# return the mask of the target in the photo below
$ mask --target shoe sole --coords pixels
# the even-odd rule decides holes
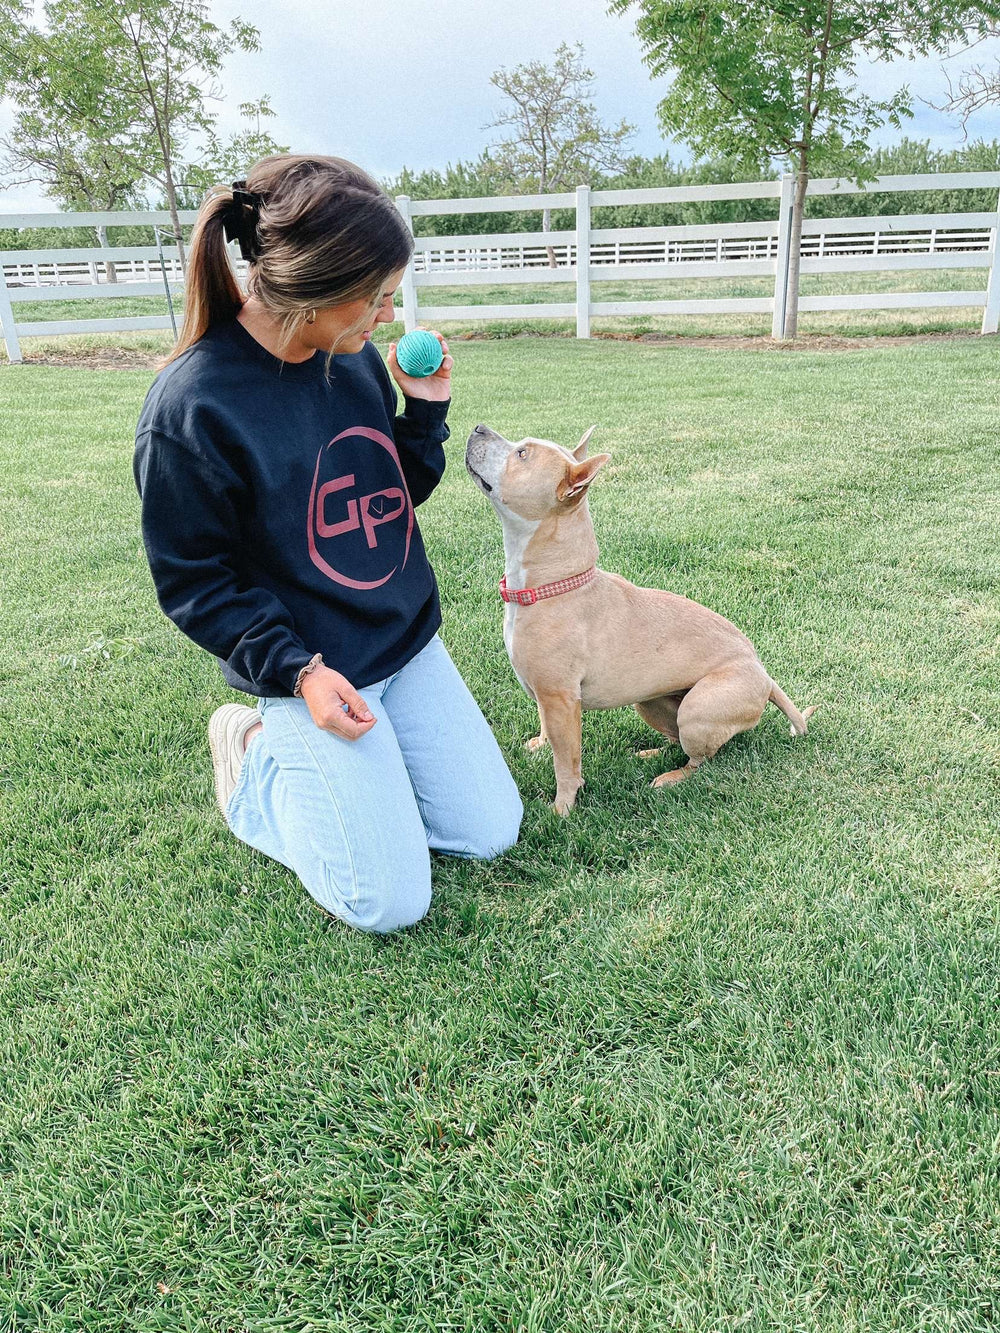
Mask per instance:
[[[226,704],[216,710],[209,722],[208,737],[213,766],[213,776],[216,802],[224,818],[235,783],[230,780],[230,749],[233,738],[227,725],[236,712],[244,713],[246,705]]]

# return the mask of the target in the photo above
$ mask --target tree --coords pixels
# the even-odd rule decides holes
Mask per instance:
[[[934,104],[935,108],[957,116],[960,120],[963,130],[967,129],[969,119],[978,111],[1000,102],[1000,62],[991,68],[980,65],[973,66],[961,73],[956,81],[948,80],[948,96],[943,102]]]
[[[563,44],[557,49],[552,68],[535,61],[494,72],[490,81],[513,104],[484,129],[509,128],[511,133],[493,145],[495,161],[517,191],[547,193],[591,182],[598,173],[622,171],[627,161],[626,144],[636,129],[623,120],[616,128],[601,124],[589,95],[594,75],[583,63],[583,46]],[[543,210],[542,231],[551,231],[551,210]],[[549,263],[555,268],[554,250],[549,246]]]
[[[889,98],[872,97],[856,85],[856,64],[860,57],[881,61],[937,53],[990,32],[1000,16],[1000,0],[963,3],[958,0],[731,0],[609,0],[611,12],[639,11],[636,26],[652,74],[674,73],[674,81],[658,109],[663,130],[687,140],[698,154],[738,157],[755,171],[774,158],[788,164],[795,174],[785,334],[793,338],[797,330],[801,230],[808,179],[818,171],[864,180],[872,178],[867,138],[876,127],[889,123],[898,127],[910,112],[910,94],[905,86]]]
[[[769,199],[696,201],[595,207],[592,212],[593,227],[670,225],[768,219],[774,212]],[[417,173],[407,168],[383,184],[389,195],[405,194],[416,200],[468,198],[501,195],[510,189],[510,180],[486,151],[476,160],[451,164],[442,171],[426,169]],[[744,177],[739,161],[718,159],[690,165],[672,161],[666,154],[651,158],[631,155],[617,172],[594,174],[589,183],[601,190],[641,189],[677,185],[742,181]],[[419,236],[537,231],[541,225],[541,212],[515,211],[498,213],[446,214],[414,217],[415,234]],[[552,221],[557,229],[563,216],[567,227],[573,227],[574,209],[553,210]]]
[[[213,134],[203,156],[184,168],[182,181],[176,183],[183,207],[197,208],[205,194],[211,186],[245,177],[249,168],[262,158],[289,151],[289,146],[277,143],[261,125],[261,118],[272,118],[275,114],[266,96],[257,101],[240,104],[239,110],[242,119],[248,122],[247,128],[237,131],[228,141],[222,141]]]
[[[413,199],[481,198],[502,195],[511,191],[510,179],[505,169],[487,152],[482,152],[477,159],[449,164],[443,170],[427,169],[417,172],[405,167],[398,176],[382,182],[386,192],[392,196],[405,195]],[[473,234],[491,232],[510,232],[538,230],[539,220],[528,212],[512,211],[500,213],[445,214],[428,217],[419,215],[412,220],[416,236]]]
[[[138,207],[142,203],[141,189],[129,164],[123,161],[113,144],[80,130],[65,116],[41,114],[34,110],[22,108],[18,111],[11,132],[0,140],[5,155],[3,185],[39,184],[66,209],[101,212]],[[97,224],[95,231],[99,245],[108,246],[107,226]],[[116,266],[109,259],[106,264],[107,281],[117,282]]]
[[[199,0],[44,0],[44,27],[37,27],[30,6],[13,0],[0,0],[0,13],[6,19],[0,41],[0,92],[44,118],[57,118],[96,145],[103,140],[114,144],[123,168],[135,180],[159,186],[170,212],[182,265],[184,261],[183,239],[178,213],[178,169],[185,144],[192,135],[213,135],[214,119],[205,102],[218,96],[217,78],[225,57],[235,49],[259,50],[259,34],[254,27],[237,18],[225,31],[210,21],[207,2]]]
[[[856,195],[845,194],[811,197],[807,202],[807,214],[812,217],[841,217],[851,215],[962,213],[996,211],[997,187],[976,189],[961,188],[939,189],[932,185],[926,190],[901,192],[877,191]],[[932,148],[929,141],[916,141],[904,137],[893,145],[875,150],[870,155],[865,173],[868,178],[882,176],[997,171],[1000,167],[1000,142],[973,141],[951,150]]]
[[[130,136],[108,115],[99,80],[91,77],[93,63],[80,73],[91,54],[88,43],[81,47],[75,34],[60,31],[44,32],[32,26],[30,6],[15,4],[0,8],[0,73],[0,90],[16,101],[12,129],[1,141],[5,185],[39,184],[67,210],[105,211],[138,206],[142,203],[142,174]],[[107,227],[95,227],[99,245],[107,246]],[[107,264],[108,281],[116,281],[114,264]]]

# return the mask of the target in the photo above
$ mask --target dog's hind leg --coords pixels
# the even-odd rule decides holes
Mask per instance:
[[[635,704],[636,711],[650,727],[659,732],[672,744],[679,744],[678,721],[677,723],[678,710],[686,692],[669,694]],[[638,758],[650,758],[662,753],[662,747],[639,750]]]
[[[706,674],[686,694],[678,710],[677,721],[680,744],[689,759],[685,766],[660,775],[651,785],[658,786],[676,783],[688,777],[706,760],[712,758],[731,737],[758,724],[768,701],[772,683],[758,661],[736,662]]]

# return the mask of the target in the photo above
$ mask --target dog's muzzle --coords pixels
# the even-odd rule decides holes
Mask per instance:
[[[466,457],[466,467],[468,472],[484,491],[489,494],[492,493],[493,488],[472,466]]]
[[[477,465],[482,467],[486,454],[486,446],[484,436],[493,434],[485,427],[481,425],[475,428],[468,438],[465,459],[466,469],[480,487],[488,494],[492,492],[493,487],[481,474],[477,469]]]

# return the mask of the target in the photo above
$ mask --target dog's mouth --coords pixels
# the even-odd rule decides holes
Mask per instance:
[[[484,489],[486,493],[492,493],[493,487],[466,461],[467,470],[477,483]]]

